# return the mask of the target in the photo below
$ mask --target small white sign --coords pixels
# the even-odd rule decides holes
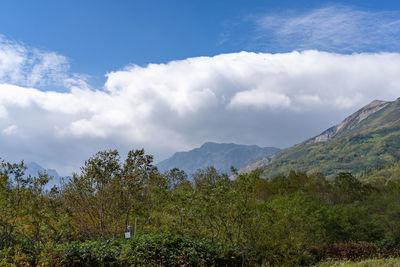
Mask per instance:
[[[129,232],[125,232],[125,237],[126,239],[130,239],[131,237],[131,233]]]

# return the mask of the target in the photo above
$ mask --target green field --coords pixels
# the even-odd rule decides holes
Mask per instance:
[[[400,258],[391,258],[387,259],[373,259],[356,262],[347,261],[343,261],[323,262],[316,266],[320,267],[375,267],[379,266],[386,267],[395,267],[400,266]]]

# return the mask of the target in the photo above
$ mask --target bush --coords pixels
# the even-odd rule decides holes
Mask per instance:
[[[81,242],[77,241],[64,245],[60,248],[55,249],[59,251],[54,255],[62,256],[57,259],[53,259],[53,264],[56,263],[60,264],[62,266],[120,266],[120,255],[124,241],[117,239],[107,239],[109,240],[87,241]],[[60,251],[62,255],[59,254]]]
[[[211,243],[205,240],[179,236],[170,234],[148,233],[140,234],[137,238],[130,241],[129,246],[124,247],[123,258],[126,264],[131,265],[146,265],[169,266],[229,266],[241,265],[241,259],[237,249],[233,248],[227,248],[221,245]]]
[[[70,243],[53,246],[51,244],[45,247],[40,256],[40,260],[39,265],[44,266],[151,266],[237,266],[241,265],[241,259],[238,249],[229,246],[212,243],[206,240],[163,233],[138,233],[137,237],[131,240],[119,239],[112,239],[92,241],[75,241]]]

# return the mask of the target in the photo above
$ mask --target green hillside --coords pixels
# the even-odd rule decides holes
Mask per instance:
[[[395,163],[384,167],[372,168],[366,170],[360,174],[358,176],[359,179],[365,182],[367,182],[375,184],[383,184],[387,182],[388,181],[394,181],[399,179],[400,177],[400,161],[399,161]]]
[[[320,172],[329,177],[334,177],[337,173],[345,171],[358,175],[368,169],[379,169],[391,165],[400,160],[400,99],[392,102],[374,101],[350,116],[338,125],[334,126],[317,136],[302,143],[281,151],[267,158],[247,166],[246,171],[259,167],[264,168],[264,178],[271,178],[281,173],[286,174],[291,170],[313,173],[314,172]]]

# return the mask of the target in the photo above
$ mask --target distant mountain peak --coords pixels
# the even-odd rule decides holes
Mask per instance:
[[[199,147],[186,152],[178,152],[168,159],[161,162],[156,165],[160,171],[165,171],[174,168],[179,168],[189,174],[193,174],[198,169],[202,169],[213,165],[219,172],[230,173],[230,166],[233,166],[239,169],[249,162],[258,160],[279,150],[278,148],[270,147],[261,148],[261,147],[254,145],[242,145],[231,143],[225,143],[207,142]]]
[[[373,101],[364,107],[365,108],[369,108],[377,106],[382,104],[389,103],[389,101],[377,100],[373,100]]]
[[[204,143],[200,146],[200,148],[210,146],[218,145],[218,143],[209,141]]]
[[[214,142],[212,142],[208,141],[201,145],[199,149],[203,149],[216,148],[220,145],[224,145],[224,143],[219,143],[221,144]]]

